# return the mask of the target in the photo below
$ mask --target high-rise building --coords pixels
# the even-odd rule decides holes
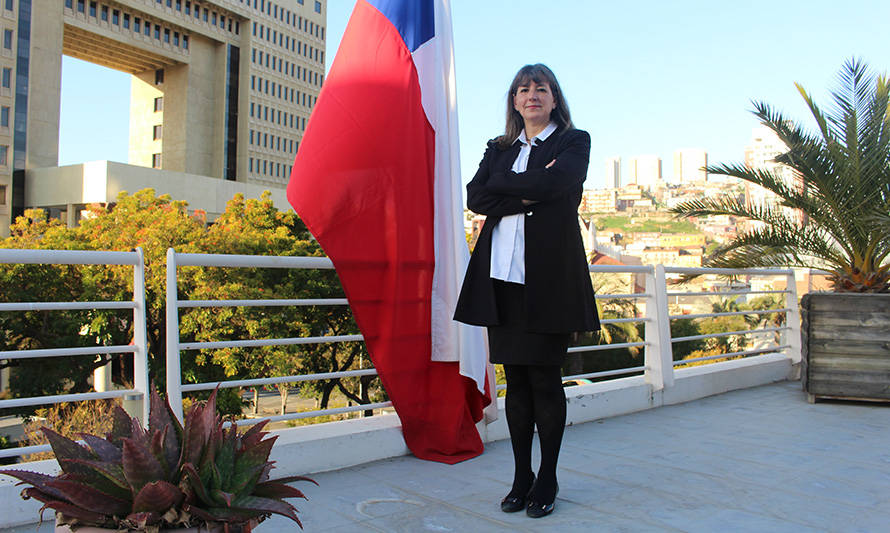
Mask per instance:
[[[69,222],[85,203],[113,201],[120,189],[132,191],[151,185],[210,213],[234,193],[273,189],[273,199],[282,200],[290,168],[324,78],[326,15],[326,0],[16,0],[5,0],[0,8],[4,36],[0,56],[0,235],[7,234],[11,219],[30,207],[43,207],[67,213]],[[129,164],[79,165],[57,168],[60,114],[61,58],[63,54],[131,74]],[[152,173],[134,166],[156,168]]]
[[[708,174],[704,169],[707,165],[707,154],[705,150],[700,148],[689,148],[685,149],[676,150],[673,155],[673,182],[682,183],[703,182],[707,181]]]
[[[617,157],[609,157],[605,159],[606,186],[612,188],[620,188],[621,184],[621,175],[620,171],[621,163],[621,158],[616,156]]]
[[[769,171],[779,177],[786,185],[793,186],[799,182],[793,169],[774,160],[780,154],[787,152],[788,148],[778,137],[774,131],[760,124],[752,130],[752,135],[749,144],[745,149],[745,164],[747,168]],[[777,205],[779,201],[775,194],[759,186],[745,182],[746,199],[749,205]]]
[[[655,155],[642,155],[631,158],[630,163],[630,183],[634,183],[645,189],[652,190],[660,186],[662,181],[662,163],[660,158]]]

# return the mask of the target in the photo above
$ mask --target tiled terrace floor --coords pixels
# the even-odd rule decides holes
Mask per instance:
[[[798,382],[786,382],[723,394],[688,403],[566,428],[559,474],[561,488],[555,514],[538,520],[500,513],[498,502],[508,489],[512,463],[509,441],[493,442],[481,457],[452,466],[403,457],[313,476],[321,486],[300,484],[311,500],[297,502],[306,532],[329,531],[481,532],[494,531],[666,531],[731,532],[890,531],[890,405],[843,402],[808,404]],[[257,529],[263,533],[297,529],[289,520],[274,518]],[[33,525],[16,531],[35,531]]]

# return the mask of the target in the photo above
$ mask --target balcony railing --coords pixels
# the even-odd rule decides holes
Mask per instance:
[[[694,363],[780,352],[793,364],[800,362],[800,339],[798,302],[793,271],[753,269],[743,270],[675,268],[662,266],[590,265],[590,273],[600,275],[627,274],[644,277],[644,292],[596,294],[599,301],[632,300],[640,302],[641,316],[602,319],[603,326],[625,323],[643,323],[643,341],[576,346],[569,348],[571,354],[623,348],[643,348],[643,365],[569,376],[565,379],[600,379],[642,374],[645,383],[655,392],[674,386],[675,366]],[[348,306],[346,298],[283,299],[178,300],[179,272],[180,267],[333,269],[328,258],[198,254],[178,253],[171,249],[167,253],[166,318],[166,368],[167,394],[174,409],[181,418],[183,393],[210,389],[248,387],[372,375],[377,374],[373,368],[339,372],[252,378],[216,382],[182,383],[181,366],[183,354],[204,349],[314,344],[362,341],[360,334],[264,339],[222,339],[209,342],[181,342],[180,310],[192,308],[309,306]],[[141,400],[140,413],[146,421],[148,387],[145,325],[144,268],[141,249],[134,252],[83,252],[40,250],[0,250],[0,263],[29,263],[134,265],[133,300],[125,302],[33,302],[0,304],[0,312],[20,312],[28,310],[108,309],[133,309],[136,334],[132,345],[0,352],[0,359],[48,357],[82,354],[89,355],[133,352],[135,362],[134,389],[6,400],[0,401],[0,408],[122,397]],[[692,314],[669,314],[669,298],[700,298],[754,294],[781,294],[785,298],[783,307],[754,311],[749,310]],[[786,288],[781,290],[668,291],[668,275],[713,274],[725,276],[761,276],[784,279]],[[670,325],[673,320],[746,315],[765,315],[774,313],[785,314],[784,325],[672,338]],[[780,341],[755,348],[679,361],[673,361],[672,345],[679,342],[765,333],[777,335]],[[290,413],[264,418],[277,421],[387,408],[391,402],[380,402],[346,407]],[[47,445],[0,450],[0,458],[48,450]],[[263,418],[239,420],[238,424],[252,424]]]

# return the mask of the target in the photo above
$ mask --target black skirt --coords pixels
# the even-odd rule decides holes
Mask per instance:
[[[525,285],[493,279],[494,289],[500,325],[488,327],[488,338],[491,364],[539,365],[562,365],[565,357],[570,335],[566,333],[554,334],[535,333],[527,331],[527,320],[525,292]]]

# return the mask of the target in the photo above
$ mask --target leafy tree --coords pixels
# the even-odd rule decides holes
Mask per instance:
[[[342,335],[353,334],[359,331],[347,306],[247,307],[199,308],[183,314],[181,322],[184,334],[193,334],[196,340],[251,339]],[[207,231],[206,252],[288,256],[322,256],[322,251],[295,213],[277,211],[267,192],[258,200],[246,200],[239,193],[228,203],[226,211]],[[360,356],[367,357],[363,343],[335,343],[329,344],[202,350],[188,367],[190,374],[210,362],[224,374],[214,379],[228,379],[251,376],[277,376],[340,371],[354,368]],[[247,269],[223,269],[207,268],[196,271],[192,299],[305,299],[341,297],[343,291],[333,270],[253,268]],[[333,379],[315,383],[307,382],[301,387],[304,391],[321,393],[321,408],[326,408],[335,388],[354,401],[368,402],[374,375],[358,379]],[[277,386],[281,397],[281,414],[286,410],[289,383],[282,383]]]
[[[115,311],[33,311],[0,313],[0,350],[9,351],[70,347],[83,347],[94,346],[117,340],[126,326],[115,318]],[[98,268],[75,265],[47,265],[13,264],[0,267],[0,285],[4,300],[18,302],[41,301],[87,301],[101,299],[92,281]],[[57,394],[65,392],[84,392],[90,390],[89,378],[95,368],[105,365],[105,359],[86,356],[53,358],[53,365],[41,359],[9,359],[0,361],[0,368],[10,369],[10,388],[15,398]],[[75,233],[56,220],[48,219],[43,210],[27,210],[25,216],[17,219],[11,228],[11,236],[0,242],[2,248],[59,249],[81,248]],[[22,408],[9,411],[21,414],[30,414],[34,408]]]
[[[854,58],[846,62],[839,73],[839,85],[832,95],[833,109],[825,113],[800,85],[796,85],[817,123],[817,132],[811,133],[765,103],[754,102],[754,114],[783,141],[789,150],[776,157],[775,161],[792,168],[798,178],[790,184],[769,170],[747,168],[743,163],[708,166],[709,173],[736,177],[766,189],[779,197],[780,206],[748,205],[732,197],[702,199],[683,203],[672,210],[681,217],[732,215],[761,223],[745,231],[707,257],[705,266],[730,268],[792,266],[823,268],[830,271],[834,289],[838,291],[871,292],[890,292],[890,230],[890,84],[885,76],[875,77],[863,62]]]

